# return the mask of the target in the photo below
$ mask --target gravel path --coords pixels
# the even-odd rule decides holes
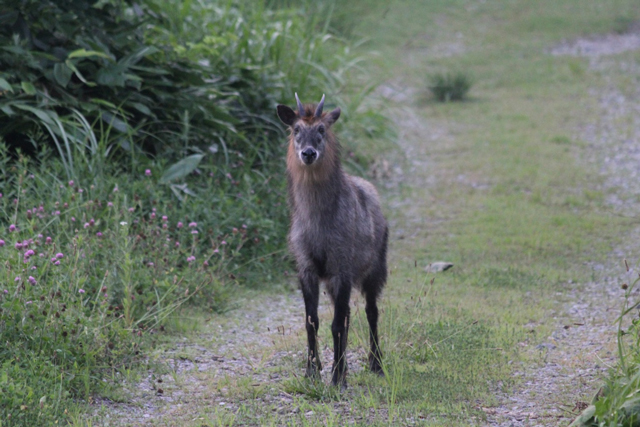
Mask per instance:
[[[536,361],[533,365],[523,366],[517,374],[523,378],[523,386],[513,394],[501,396],[501,407],[487,409],[489,424],[503,427],[567,425],[590,401],[602,383],[603,373],[616,362],[616,328],[614,321],[620,313],[623,300],[622,283],[629,283],[637,277],[635,271],[626,272],[623,262],[625,258],[634,263],[640,258],[640,226],[624,238],[624,242],[609,255],[608,259],[589,263],[583,267],[592,271],[594,280],[588,283],[568,283],[564,291],[557,294],[559,305],[546,319],[556,327],[543,344],[533,347],[521,342],[529,359]],[[592,188],[605,194],[606,202],[616,214],[628,217],[637,216],[640,206],[640,91],[625,95],[616,87],[614,75],[621,73],[640,78],[640,66],[611,56],[625,51],[640,50],[640,33],[587,38],[563,43],[550,50],[551,54],[589,57],[589,68],[601,74],[605,84],[602,89],[592,89],[589,95],[597,102],[597,120],[576,131],[576,139],[587,142],[588,146],[579,161],[589,168],[597,164],[602,180]],[[576,399],[566,407],[562,405],[570,399]]]

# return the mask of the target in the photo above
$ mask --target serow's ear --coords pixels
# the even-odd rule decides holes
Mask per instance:
[[[337,121],[339,119],[341,112],[340,108],[336,108],[329,113],[327,114],[326,119],[329,125],[331,125]]]
[[[296,114],[290,107],[281,104],[277,106],[277,114],[279,118],[285,125],[292,126],[296,119]]]

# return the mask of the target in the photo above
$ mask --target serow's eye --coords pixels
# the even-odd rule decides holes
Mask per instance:
[[[325,133],[325,129],[324,125],[320,125],[318,128],[318,132],[321,134],[324,134]]]
[[[300,127],[299,126],[295,126],[293,129],[293,131],[295,135],[299,134],[300,130]]]

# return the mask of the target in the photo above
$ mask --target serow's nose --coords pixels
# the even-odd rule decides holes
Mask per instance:
[[[301,152],[301,156],[304,163],[308,165],[309,165],[314,162],[317,156],[317,152],[315,150],[311,148],[307,148],[307,149]]]

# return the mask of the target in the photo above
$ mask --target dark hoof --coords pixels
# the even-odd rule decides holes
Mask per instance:
[[[375,357],[370,357],[369,360],[369,367],[370,371],[376,374],[381,377],[384,377],[385,375],[380,363],[379,359]]]
[[[320,373],[322,369],[322,367],[320,363],[309,363],[306,369],[305,376],[305,377],[313,379],[320,379],[321,377]]]
[[[371,372],[382,378],[386,377],[385,376],[383,369],[378,365],[377,367],[372,367],[370,368]]]
[[[340,387],[340,391],[343,392],[347,390],[348,386],[346,379],[346,378],[341,379],[343,380],[332,380],[332,386],[338,386]]]
[[[306,369],[305,376],[307,378],[314,379],[320,379],[321,377],[320,371],[316,368],[316,369],[307,367],[309,368]]]
[[[347,371],[346,367],[342,373],[336,372],[334,367],[332,377],[332,385],[335,386],[340,386],[342,391],[346,390],[347,386],[347,382],[346,379],[347,375]]]

